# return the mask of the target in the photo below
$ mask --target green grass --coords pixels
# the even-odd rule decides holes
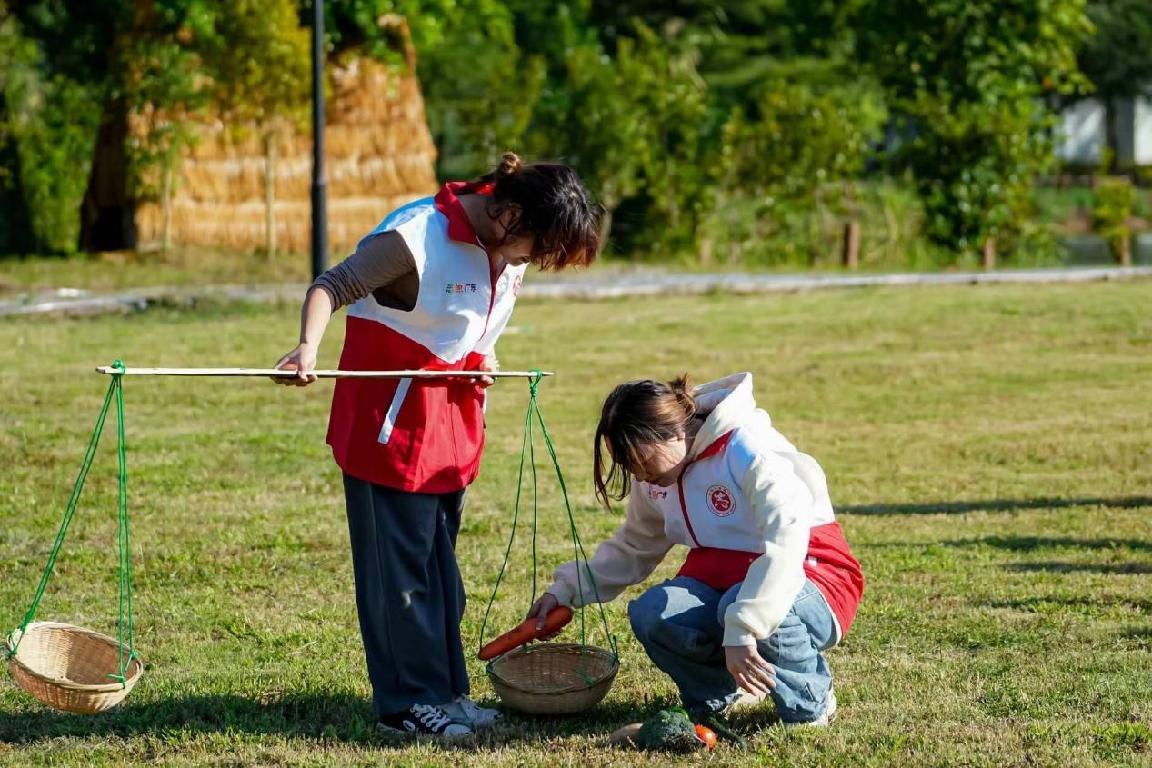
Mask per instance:
[[[167,252],[115,252],[96,254],[78,254],[66,257],[38,255],[0,259],[0,299],[4,294],[38,289],[69,288],[104,291],[163,285],[246,284],[261,283],[307,282],[310,278],[310,263],[308,255],[280,254],[274,257],[216,249],[187,247]]]
[[[596,509],[590,490],[590,440],[599,404],[612,385],[627,378],[691,372],[700,381],[742,369],[755,370],[757,394],[783,432],[824,463],[845,529],[870,579],[859,617],[845,644],[830,653],[842,707],[835,727],[825,731],[783,731],[766,716],[742,721],[753,735],[746,752],[729,747],[689,763],[775,766],[1148,765],[1152,757],[1152,322],[1149,281],[1085,285],[863,290],[770,296],[644,299],[619,302],[521,305],[501,348],[504,367],[548,366],[560,374],[542,385],[542,409],[557,442],[585,542],[610,534],[620,517]],[[121,710],[93,718],[52,714],[8,682],[0,683],[0,764],[657,765],[663,757],[608,751],[601,741],[611,729],[672,703],[674,691],[628,633],[623,599],[608,607],[623,659],[621,673],[605,704],[583,718],[517,719],[471,748],[389,747],[375,739],[356,621],[339,477],[323,443],[330,384],[283,390],[266,381],[127,379],[138,647],[149,668]],[[0,627],[17,624],[32,594],[107,382],[90,369],[118,357],[136,365],[267,365],[288,349],[296,335],[297,307],[234,304],[84,320],[0,321]],[[492,392],[485,470],[469,494],[459,553],[470,599],[463,632],[474,649],[510,524],[526,386],[503,381]],[[40,615],[108,631],[116,629],[114,444],[105,442]],[[540,580],[571,551],[555,484],[541,481]],[[529,599],[528,549],[522,545],[494,611],[498,628],[518,620]],[[334,366],[343,323],[335,323],[320,362]],[[471,661],[475,696],[493,696],[480,662]],[[657,576],[673,571],[681,556],[674,552]]]

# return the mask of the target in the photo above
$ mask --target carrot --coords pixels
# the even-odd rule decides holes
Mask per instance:
[[[564,606],[559,606],[551,611],[545,619],[543,628],[538,632],[536,626],[538,619],[534,618],[527,619],[515,628],[499,636],[484,646],[478,654],[479,659],[487,661],[497,657],[536,639],[541,636],[546,636],[557,632],[569,622],[573,615],[571,608]]]
[[[702,724],[696,724],[694,727],[697,738],[704,743],[707,750],[711,751],[717,746],[717,737],[716,733],[706,726]]]
[[[572,609],[567,606],[558,606],[548,614],[540,631],[535,634],[536,639],[548,636],[557,632],[569,623],[574,615]]]
[[[536,631],[535,627],[536,619],[530,619],[523,622],[515,628],[499,636],[484,646],[478,654],[479,659],[487,661],[497,657],[531,641],[535,638]]]

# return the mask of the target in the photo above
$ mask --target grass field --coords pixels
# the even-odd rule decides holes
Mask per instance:
[[[504,367],[548,367],[560,374],[541,385],[541,407],[557,442],[583,537],[590,545],[611,532],[619,519],[593,505],[589,446],[599,403],[623,379],[691,372],[699,381],[744,369],[755,371],[757,395],[783,432],[825,465],[841,520],[870,581],[853,633],[830,655],[842,709],[828,731],[780,729],[767,713],[741,721],[752,737],[746,751],[729,747],[684,762],[721,765],[1079,766],[1152,764],[1152,282],[1086,285],[864,290],[757,297],[669,298],[569,304],[522,303],[500,348]],[[606,702],[585,717],[516,719],[468,748],[384,746],[375,736],[356,621],[339,477],[323,443],[331,384],[287,391],[264,381],[127,379],[126,385],[138,648],[149,669],[122,709],[94,718],[52,714],[6,680],[0,684],[0,764],[441,765],[658,765],[668,758],[610,751],[601,744],[609,730],[673,702],[673,687],[649,663],[628,631],[622,599],[607,611],[621,650],[622,671]],[[131,365],[269,365],[293,345],[298,307],[230,304],[87,320],[0,320],[0,627],[15,626],[31,598],[107,382],[90,370],[119,357]],[[459,552],[470,599],[464,634],[474,648],[509,530],[526,392],[523,382],[500,382],[492,392],[485,468],[469,495]],[[114,434],[108,433],[40,615],[113,632],[116,618]],[[571,551],[558,492],[541,471],[540,579]],[[528,547],[523,538],[494,612],[500,628],[517,620],[530,600]],[[343,323],[335,323],[319,362],[334,367]],[[472,661],[475,697],[492,699],[481,663]],[[674,551],[657,576],[673,572],[681,557]]]

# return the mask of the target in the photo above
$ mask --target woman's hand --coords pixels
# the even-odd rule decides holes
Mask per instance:
[[[494,355],[486,355],[478,366],[476,370],[485,371],[499,371],[499,363]],[[495,383],[495,378],[488,376],[482,376],[471,379],[471,383],[476,384],[482,388],[486,388]]]
[[[757,696],[765,696],[776,685],[774,668],[763,659],[758,652],[757,647],[753,646],[725,646],[726,665],[728,670],[741,688],[750,693]]]
[[[537,631],[541,630],[547,617],[550,612],[559,606],[559,602],[555,595],[545,592],[541,597],[536,600],[530,608],[528,613],[526,619],[536,618],[536,627]],[[541,636],[536,639],[542,640],[546,640],[560,633],[556,632],[545,636]]]
[[[317,360],[317,349],[309,343],[301,343],[292,351],[280,359],[274,367],[280,370],[295,370],[299,374],[294,377],[274,377],[275,382],[284,385],[305,386],[316,381],[318,377],[306,373],[315,369]]]

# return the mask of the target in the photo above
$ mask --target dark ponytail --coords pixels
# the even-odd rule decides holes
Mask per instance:
[[[524,165],[516,154],[506,151],[497,167],[491,172],[471,182],[470,188],[474,190],[488,188],[491,200],[488,212],[494,219],[510,208],[514,213],[505,232],[505,238],[520,235],[532,235],[534,239],[532,262],[544,270],[560,270],[570,266],[586,266],[594,261],[601,249],[600,230],[603,208],[593,201],[575,171],[566,165],[542,163]]]

